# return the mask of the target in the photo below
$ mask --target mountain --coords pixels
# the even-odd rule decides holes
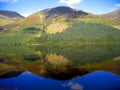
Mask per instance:
[[[9,24],[13,23],[19,20],[25,18],[18,13],[13,11],[0,10],[0,26],[3,26]],[[1,27],[1,28],[2,28],[3,27]]]
[[[103,15],[103,17],[112,19],[116,21],[120,22],[120,9],[113,11]]]
[[[23,16],[16,12],[12,11],[0,10],[0,15],[8,18],[15,19],[20,19],[25,18]]]
[[[74,19],[83,17],[88,15],[90,13],[85,12],[81,10],[74,9],[69,7],[64,6],[60,6],[58,7],[45,9],[36,13],[35,13],[31,15],[26,18],[25,17],[25,22],[34,24],[35,23],[39,24],[37,23],[43,23],[45,21],[46,22],[50,22],[48,21],[52,22],[53,20],[62,21],[70,21]]]
[[[73,46],[73,43],[102,43],[115,42],[119,42],[120,40],[120,30],[114,28],[113,25],[115,25],[119,24],[119,23],[111,19],[103,17],[102,15],[97,15],[85,12],[85,11],[75,9],[68,7],[62,6],[58,6],[60,7],[51,8],[40,11],[33,14],[21,20],[16,22],[2,27],[1,32],[7,36],[3,37],[0,37],[3,43],[7,42],[6,40],[12,41],[18,43],[41,43],[54,43],[54,42],[62,44],[68,43],[67,44],[71,43]]]
[[[109,25],[116,24],[117,22],[112,20],[108,18],[107,19],[101,15],[98,15],[90,13],[77,9],[76,9],[69,7],[64,6],[60,6],[58,7],[45,9],[41,11],[35,13],[31,15],[26,18],[25,18],[23,23],[30,24],[30,23],[33,24],[39,24],[44,23],[46,24],[56,22],[67,22],[67,23],[69,22],[80,21],[88,23],[88,22],[93,23],[99,23]]]
[[[60,6],[61,7],[57,7],[43,10],[38,13],[41,13],[45,15],[45,18],[54,18],[62,16],[67,16],[69,18],[76,18],[82,16],[88,15],[89,14],[83,11],[71,8],[70,7]]]

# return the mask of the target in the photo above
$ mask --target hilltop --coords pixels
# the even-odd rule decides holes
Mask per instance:
[[[1,10],[0,11],[0,15],[1,15],[8,18],[16,19],[20,19],[25,18],[23,16],[18,13],[13,11]]]
[[[41,13],[45,15],[45,18],[56,18],[62,16],[66,16],[68,18],[76,18],[88,15],[88,13],[84,12],[85,11],[74,9],[69,7],[63,6],[59,6],[61,7],[57,7],[43,10],[37,13]]]

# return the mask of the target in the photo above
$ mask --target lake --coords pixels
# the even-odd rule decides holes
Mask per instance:
[[[30,46],[19,45],[5,46],[5,45],[0,47],[0,85],[1,90],[38,90],[42,89],[45,90],[49,90],[49,88],[53,89],[62,90],[120,90],[120,68],[119,70],[120,62],[120,45],[116,45],[110,44],[112,45],[108,45],[104,44],[106,45],[90,45],[70,46],[58,46],[48,45],[46,46],[38,45],[33,46],[29,45]]]
[[[30,72],[26,71],[27,72],[24,72],[18,76],[13,78],[4,79],[0,79],[0,90],[120,90],[120,76],[107,72],[103,71],[100,71],[91,73],[79,78],[75,78],[71,80],[64,81],[60,81],[51,79],[49,79],[42,77],[36,75]]]

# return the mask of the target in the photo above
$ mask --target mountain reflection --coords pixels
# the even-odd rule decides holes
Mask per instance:
[[[59,80],[67,80],[71,79],[75,77],[81,76],[88,73],[100,70],[104,70],[116,73],[116,74],[120,74],[119,64],[120,66],[119,58],[118,58],[120,55],[120,46],[118,45],[108,45],[110,46],[102,45],[83,45],[78,47],[68,46],[62,46],[64,47],[56,46],[25,46],[15,47],[11,46],[3,47],[3,45],[0,49],[1,50],[0,55],[0,77],[2,78],[3,76],[7,78],[7,77],[11,77],[11,76],[7,74],[10,74],[5,72],[15,71],[18,70],[18,72],[27,70],[38,75]],[[16,73],[17,72],[13,73],[16,74]],[[116,59],[117,56],[117,61]],[[113,69],[116,68],[118,69]]]

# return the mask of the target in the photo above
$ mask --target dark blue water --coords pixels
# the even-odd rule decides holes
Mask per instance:
[[[44,78],[31,73],[27,71],[18,76],[13,78],[4,79],[0,79],[0,90],[120,90],[120,76],[107,72],[103,71],[100,71],[88,74],[84,76],[77,78],[71,79],[73,80],[63,81],[59,81],[51,79]]]

